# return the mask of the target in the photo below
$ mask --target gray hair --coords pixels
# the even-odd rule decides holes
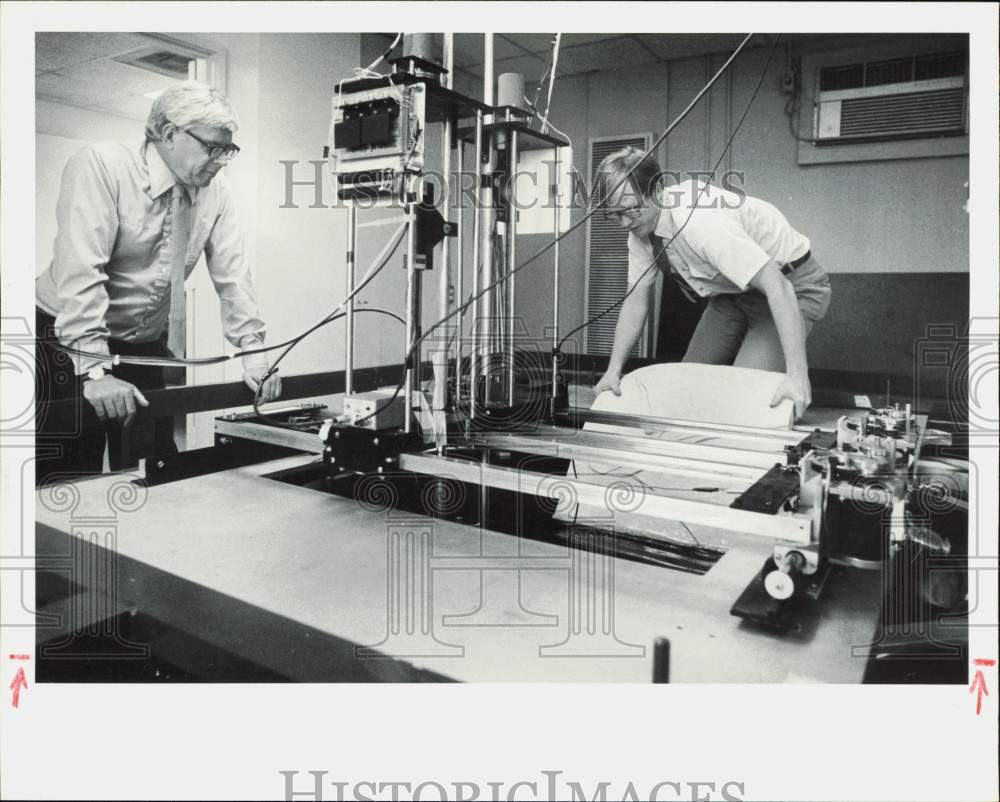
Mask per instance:
[[[631,146],[628,146],[605,157],[598,167],[595,198],[606,201],[610,192],[623,183],[625,176],[628,175],[631,187],[643,200],[653,198],[661,185],[663,174],[658,163],[651,154],[643,158],[643,151]]]
[[[160,94],[153,103],[146,123],[145,132],[147,140],[158,141],[162,139],[165,126],[169,123],[181,129],[193,125],[203,125],[235,132],[238,128],[238,120],[235,110],[226,98],[214,88],[195,81],[185,81],[169,87]]]

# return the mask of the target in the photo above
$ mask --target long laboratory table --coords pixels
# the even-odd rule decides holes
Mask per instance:
[[[71,645],[72,636],[122,614],[141,614],[189,637],[157,642],[155,655],[207,677],[219,668],[190,644],[202,642],[260,668],[274,678],[292,681],[652,681],[656,639],[669,640],[669,682],[861,682],[865,648],[877,638],[882,572],[835,567],[821,598],[798,631],[782,635],[759,629],[730,614],[732,604],[759,569],[771,548],[765,540],[742,539],[702,576],[396,511],[377,511],[348,499],[268,479],[268,473],[308,463],[316,457],[302,455],[145,488],[130,483],[135,474],[103,475],[37,492],[36,541],[39,568],[69,573],[72,591],[40,610],[39,639]],[[122,638],[122,651],[142,660],[143,647]]]

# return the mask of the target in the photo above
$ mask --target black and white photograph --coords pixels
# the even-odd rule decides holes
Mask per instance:
[[[998,140],[998,7],[966,3],[6,3],[2,10],[2,538],[3,798],[516,800],[997,799]]]

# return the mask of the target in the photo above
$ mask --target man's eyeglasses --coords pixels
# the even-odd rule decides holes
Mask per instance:
[[[225,145],[209,142],[204,140],[187,129],[179,129],[181,133],[185,133],[201,144],[206,150],[210,159],[223,162],[229,161],[239,154],[240,150],[239,146],[233,143]]]
[[[634,220],[639,218],[642,212],[642,206],[635,206],[630,208],[618,209],[605,209],[604,214],[606,219],[616,220],[619,223],[626,219]]]

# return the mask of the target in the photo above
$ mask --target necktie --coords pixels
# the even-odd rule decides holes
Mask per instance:
[[[186,255],[188,239],[187,204],[183,187],[178,182],[172,188],[169,224],[172,251],[171,259],[170,309],[168,319],[168,348],[177,358],[185,357],[186,339],[186,308],[184,288]]]
[[[667,255],[664,240],[656,234],[649,235],[649,241],[652,247],[657,264],[679,287],[686,298],[691,302],[696,303],[700,301],[700,296],[687,284],[686,280],[673,269]]]

